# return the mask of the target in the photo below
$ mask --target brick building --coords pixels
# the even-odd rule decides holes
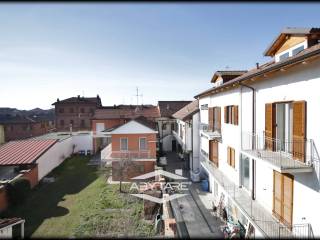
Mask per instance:
[[[97,97],[82,97],[81,98],[79,94],[77,97],[73,97],[62,100],[58,98],[56,102],[51,105],[55,105],[55,113],[56,127],[57,131],[70,131],[72,126],[72,131],[87,130],[91,130],[91,119],[94,115],[96,109],[102,107],[101,99],[98,94]]]
[[[19,139],[24,139],[37,136],[48,133],[54,129],[54,121],[50,117],[42,116],[34,116],[32,117],[16,115],[17,116],[7,115],[0,115],[0,126],[1,124],[3,129],[4,135],[4,141],[6,142]]]

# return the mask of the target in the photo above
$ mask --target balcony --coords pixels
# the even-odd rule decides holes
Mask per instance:
[[[265,238],[298,238],[313,237],[313,234],[311,226],[309,223],[303,224],[297,224],[293,225],[291,230],[284,225],[280,222],[268,211],[258,202],[250,197],[247,191],[233,183],[226,175],[213,164],[203,155],[201,155],[201,165],[213,176],[215,180],[223,189],[226,195],[256,229],[263,234]],[[220,199],[215,199],[216,204]]]
[[[200,126],[200,133],[201,135],[206,137],[210,140],[216,139],[217,140],[221,140],[222,135],[221,134],[221,129],[211,127],[209,124],[201,123]]]
[[[157,158],[148,150],[130,151],[112,151],[112,145],[110,144],[104,148],[101,152],[101,159],[106,161],[123,160],[128,160],[126,159],[135,160],[154,160]]]
[[[264,133],[252,135],[251,133],[242,133],[242,153],[248,156],[259,160],[260,159],[265,161],[272,166],[272,168],[278,171],[283,173],[304,172],[313,172],[313,164],[316,158],[315,155],[316,153],[313,141],[311,140],[302,140],[298,141],[296,140],[284,141],[274,138],[266,137]]]

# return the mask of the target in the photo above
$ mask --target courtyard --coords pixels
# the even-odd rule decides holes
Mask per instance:
[[[119,186],[116,184],[110,185],[106,181],[110,173],[109,169],[102,169],[88,165],[89,158],[82,156],[75,156],[68,159],[49,175],[55,180],[49,183],[42,182],[34,189],[31,192],[23,204],[8,209],[1,217],[20,217],[26,219],[25,228],[25,236],[38,238],[47,237],[59,237],[63,238],[76,237],[149,237],[154,236],[153,223],[143,219],[143,201],[128,194],[119,192]]]

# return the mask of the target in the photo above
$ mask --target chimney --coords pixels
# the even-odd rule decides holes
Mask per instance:
[[[58,97],[57,100],[58,103],[60,101]]]
[[[97,95],[97,99],[100,99],[100,97],[98,93]]]
[[[259,63],[257,61],[256,65],[256,68],[259,69]]]

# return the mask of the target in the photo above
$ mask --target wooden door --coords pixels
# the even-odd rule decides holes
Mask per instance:
[[[213,162],[218,167],[219,162],[218,159],[218,142],[214,140],[210,140],[209,143],[209,160]]]
[[[282,212],[282,182],[281,177],[282,179],[281,173],[274,171],[273,178],[273,212],[275,216],[279,219],[281,218]]]
[[[292,148],[293,154],[293,158],[303,162],[305,162],[306,142],[306,102],[304,101],[296,101],[294,102],[293,103],[293,134],[292,139],[293,143]]]
[[[282,217],[283,223],[289,227],[293,226],[292,225],[292,221],[293,203],[293,176],[288,174],[282,174],[283,195],[282,204]]]
[[[265,147],[268,151],[269,150],[273,151],[275,146],[273,139],[275,138],[275,104],[269,103],[267,104],[265,104]]]
[[[273,179],[273,214],[282,222],[289,227],[293,226],[292,225],[293,207],[293,176],[289,174],[282,174],[274,170]]]

